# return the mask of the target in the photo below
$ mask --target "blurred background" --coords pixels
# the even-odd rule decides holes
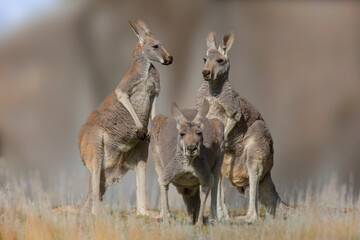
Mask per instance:
[[[62,202],[79,202],[87,193],[89,173],[80,160],[77,144],[77,134],[88,116],[117,85],[122,78],[129,64],[137,39],[127,21],[141,18],[146,21],[154,34],[174,56],[174,63],[169,66],[156,65],[161,77],[161,92],[157,107],[157,113],[168,114],[172,100],[185,109],[194,107],[196,91],[202,83],[203,56],[206,50],[205,37],[209,30],[217,31],[218,43],[226,32],[233,30],[236,34],[235,42],[229,54],[231,62],[230,81],[239,94],[251,101],[262,114],[268,125],[274,139],[275,157],[272,175],[281,197],[291,203],[302,197],[304,192],[317,192],[335,176],[338,180],[337,187],[345,187],[355,198],[359,195],[360,181],[360,1],[284,1],[186,0],[78,1],[56,0],[1,0],[0,8],[0,186],[5,186],[10,180],[18,179],[26,189],[33,178],[55,204]],[[105,196],[105,203],[135,206],[135,172],[129,172],[121,183],[109,188]],[[159,207],[159,188],[151,156],[148,161],[147,178],[148,203],[150,207]],[[236,207],[245,203],[238,195],[235,189],[226,184],[228,202]],[[171,188],[171,205],[182,204],[181,197]]]

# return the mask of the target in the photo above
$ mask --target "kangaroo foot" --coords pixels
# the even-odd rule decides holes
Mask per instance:
[[[238,216],[234,217],[234,220],[239,221],[240,221],[250,224],[254,223],[259,220],[258,219],[257,217],[243,216]]]

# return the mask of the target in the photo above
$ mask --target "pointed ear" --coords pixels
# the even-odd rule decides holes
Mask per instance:
[[[151,32],[149,28],[145,22],[141,19],[138,19],[137,24],[137,25],[143,29],[146,34],[151,34]]]
[[[232,32],[227,33],[223,38],[221,45],[219,47],[219,51],[223,53],[224,55],[228,55],[228,53],[232,46],[234,42],[235,36],[234,32],[230,31]]]
[[[206,117],[207,114],[209,110],[209,104],[208,100],[204,99],[202,105],[201,105],[195,118],[194,117],[194,121],[201,121],[202,118]]]
[[[142,43],[143,45],[144,41],[146,34],[144,30],[136,24],[129,20],[129,22],[133,30],[138,38],[140,42],[141,45]]]
[[[209,49],[213,48],[216,49],[216,33],[214,31],[210,31],[207,35],[206,38],[206,42],[208,50]]]
[[[183,122],[186,122],[187,120],[183,115],[179,109],[176,103],[174,101],[171,106],[171,113],[173,117],[174,117],[178,125]]]

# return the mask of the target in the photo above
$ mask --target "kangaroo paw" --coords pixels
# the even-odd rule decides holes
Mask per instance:
[[[143,141],[146,140],[148,131],[146,130],[148,129],[144,129],[145,128],[141,129],[138,129],[136,133],[138,138]]]

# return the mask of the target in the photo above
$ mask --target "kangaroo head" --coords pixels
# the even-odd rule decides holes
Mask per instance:
[[[165,49],[161,42],[156,39],[155,39],[153,35],[148,27],[145,22],[140,19],[139,19],[136,24],[130,21],[129,22],[132,28],[137,36],[144,55],[150,62],[158,62],[164,65],[168,65],[172,63],[173,59],[172,55]]]
[[[227,75],[229,70],[230,66],[228,55],[228,53],[233,44],[234,40],[234,33],[232,32],[227,33],[223,38],[222,42],[217,49],[216,44],[216,34],[213,30],[207,34],[206,40],[207,46],[207,50],[204,59],[205,66],[202,72],[204,80],[209,81],[215,81],[222,78]]]
[[[196,116],[192,121],[188,121],[184,116],[175,103],[172,104],[171,109],[172,114],[176,121],[177,125],[178,132],[177,143],[184,156],[185,157],[191,160],[197,157],[200,153],[200,148],[203,142],[203,130],[204,126],[203,121],[209,109],[209,103],[205,99],[199,111]]]

